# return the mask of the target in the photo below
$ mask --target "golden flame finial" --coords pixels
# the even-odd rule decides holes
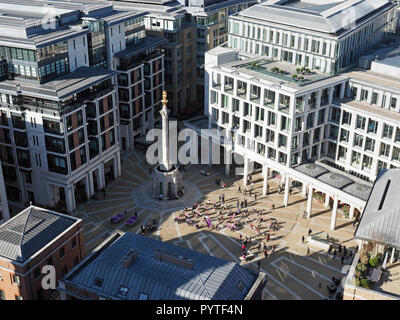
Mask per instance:
[[[163,100],[162,98],[162,101],[161,101],[164,107],[165,108],[166,108],[168,100],[167,99],[167,92],[165,91],[163,91],[162,96]]]

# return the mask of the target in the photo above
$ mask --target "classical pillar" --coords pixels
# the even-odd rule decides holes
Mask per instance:
[[[265,164],[263,167],[263,188],[262,192],[263,196],[266,196],[268,191],[268,168]]]
[[[66,208],[68,213],[73,212],[75,208],[75,200],[73,186],[68,186],[70,187],[64,187],[65,196],[66,204]]]
[[[228,176],[230,175],[230,164],[228,161],[225,165],[225,175]]]
[[[85,175],[85,187],[86,195],[87,199],[90,199],[91,195],[90,190],[89,175],[87,175],[89,174]]]
[[[95,191],[94,192],[94,187],[93,172],[95,171],[92,171],[88,173],[89,177],[89,186],[90,194],[93,195]]]
[[[330,197],[330,196],[327,192],[325,195],[325,200],[324,205],[327,209],[329,207]]]
[[[305,198],[307,195],[307,186],[303,181],[302,188],[302,196]]]
[[[214,164],[212,162],[212,152],[213,148],[212,137],[209,137],[208,140],[208,164],[210,165]]]
[[[116,177],[120,177],[121,175],[121,156],[119,151],[117,154],[117,172],[118,176]]]
[[[243,185],[246,186],[247,186],[248,180],[248,163],[249,161],[247,157],[245,155],[244,158],[244,164],[243,181]]]
[[[390,262],[391,263],[395,262],[394,261],[395,248],[392,248],[392,252]]]
[[[312,205],[313,187],[311,184],[308,188],[308,192],[307,207],[307,219],[310,219],[311,215]]]
[[[118,175],[118,165],[117,156],[115,156],[113,160],[113,173],[114,179],[117,179]]]
[[[99,185],[99,189],[101,189],[105,187],[105,177],[104,164],[101,164],[99,168],[98,175],[99,183],[98,181]]]
[[[284,206],[287,207],[288,203],[289,195],[290,181],[289,176],[287,173],[285,180],[285,184],[284,201]]]
[[[331,230],[335,230],[336,221],[337,215],[338,204],[338,200],[337,196],[334,196],[334,200],[333,207],[332,215],[330,228]]]
[[[355,209],[353,205],[350,205],[350,209],[349,216],[350,219],[354,219],[354,213]]]

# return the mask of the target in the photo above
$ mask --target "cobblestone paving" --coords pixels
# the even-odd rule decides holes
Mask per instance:
[[[329,230],[331,210],[314,200],[311,219],[304,219],[303,214],[307,199],[303,198],[300,189],[294,189],[287,207],[283,207],[283,193],[278,195],[278,180],[269,179],[270,195],[262,196],[262,178],[260,174],[253,174],[254,190],[258,195],[256,200],[248,198],[248,209],[250,213],[255,208],[264,211],[260,230],[261,235],[257,236],[256,231],[250,228],[250,223],[255,224],[260,217],[255,213],[248,214],[248,222],[240,229],[233,231],[225,227],[218,231],[209,229],[202,218],[195,219],[200,223],[200,230],[185,223],[176,224],[173,219],[181,212],[168,209],[155,209],[144,205],[136,206],[131,192],[145,181],[150,179],[149,168],[142,154],[134,154],[123,159],[122,176],[108,186],[105,198],[101,197],[97,200],[91,200],[79,206],[74,215],[84,220],[84,233],[87,252],[91,251],[109,235],[116,230],[141,233],[141,226],[156,220],[160,227],[155,231],[144,235],[215,256],[244,264],[250,268],[257,269],[257,260],[261,261],[261,271],[265,272],[268,280],[265,290],[265,299],[329,299],[330,297],[326,287],[332,277],[341,276],[342,265],[339,257],[332,259],[326,252],[317,247],[310,246],[310,255],[306,255],[308,243],[302,243],[301,237],[306,235],[310,227],[314,233],[326,238],[327,230],[330,237],[348,248],[357,246],[353,237],[354,231],[351,221],[345,219],[339,213],[335,232]],[[236,211],[236,201],[245,198],[238,191],[238,185],[242,186],[242,178],[233,176],[225,177],[223,166],[214,166],[207,170],[212,174],[207,177],[199,173],[203,166],[191,165],[183,176],[183,182],[187,181],[196,184],[202,195],[201,204],[218,201],[220,195],[224,193],[226,203],[232,211]],[[238,239],[239,233],[252,238],[250,250],[256,253],[250,262],[244,263],[240,261],[241,245]],[[110,219],[114,214],[127,210],[127,216],[122,222],[111,224]],[[131,227],[125,226],[126,218],[138,212],[139,222]],[[257,254],[257,244],[262,241],[268,245],[268,257],[264,258],[263,253]],[[215,225],[218,221],[217,210],[210,209],[206,213]],[[265,219],[277,219],[277,227],[275,231],[269,232],[270,222]],[[214,180],[218,178],[227,184],[225,189],[218,188]],[[229,219],[226,214],[220,223],[225,226]],[[271,239],[267,244],[264,232],[270,233]],[[275,252],[271,254],[272,245],[276,247]],[[271,210],[271,203],[276,207]]]

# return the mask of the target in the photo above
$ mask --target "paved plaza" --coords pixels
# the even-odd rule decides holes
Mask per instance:
[[[331,210],[314,200],[311,219],[302,218],[307,199],[302,197],[300,189],[294,188],[289,198],[289,206],[283,207],[283,192],[278,194],[279,180],[269,178],[269,195],[262,196],[262,177],[260,173],[251,175],[257,197],[248,197],[248,218],[240,218],[246,224],[235,231],[226,228],[229,218],[226,212],[230,210],[236,211],[236,202],[245,198],[238,190],[239,185],[243,189],[241,177],[232,175],[228,177],[224,175],[224,167],[216,165],[207,169],[210,175],[205,177],[200,171],[205,167],[191,164],[183,174],[183,185],[187,184],[193,197],[188,197],[187,207],[193,206],[192,200],[204,205],[219,201],[219,197],[223,192],[228,208],[221,219],[218,215],[218,210],[210,209],[205,212],[215,226],[219,221],[222,227],[218,231],[209,229],[203,217],[192,218],[200,225],[199,229],[186,223],[177,223],[173,220],[179,216],[184,202],[170,200],[162,201],[163,207],[157,204],[158,200],[149,201],[143,194],[146,181],[150,180],[150,166],[146,163],[144,154],[138,153],[123,158],[122,176],[107,187],[105,198],[102,193],[97,198],[80,205],[74,215],[83,219],[85,241],[88,253],[98,245],[115,230],[141,233],[140,226],[157,221],[158,229],[144,235],[211,255],[248,265],[255,270],[260,259],[260,270],[265,272],[268,280],[264,293],[266,299],[331,299],[326,287],[332,278],[341,276],[342,265],[339,256],[333,259],[325,251],[302,242],[302,235],[306,236],[311,227],[312,232],[324,238],[329,233],[330,238],[348,248],[357,246],[353,238],[354,230],[351,221],[338,214],[336,231],[330,231]],[[241,244],[238,239],[239,233],[252,239],[250,249],[256,255],[248,262],[241,262],[240,257],[242,253]],[[127,210],[127,218],[113,225],[110,221],[113,215]],[[136,212],[140,221],[131,227],[125,225],[125,221]],[[268,245],[268,257],[264,258],[263,252],[258,253],[257,247],[260,241]],[[259,237],[251,225],[256,225],[259,218],[263,218]],[[278,225],[274,231],[268,230],[272,219],[276,219]],[[221,189],[215,183],[215,179],[222,179],[227,187]],[[264,212],[261,216],[253,212],[254,208]],[[266,231],[271,235],[270,241],[266,242]],[[275,252],[271,254],[272,246],[275,246]],[[306,255],[308,246],[311,254]],[[345,264],[351,261],[344,260]]]

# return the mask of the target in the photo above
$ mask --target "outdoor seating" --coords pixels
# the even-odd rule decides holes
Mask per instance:
[[[111,222],[113,223],[117,223],[121,221],[125,216],[125,214],[123,213],[119,213],[117,214],[111,218]]]
[[[132,216],[126,221],[126,225],[132,226],[138,221],[138,217],[136,216]]]

